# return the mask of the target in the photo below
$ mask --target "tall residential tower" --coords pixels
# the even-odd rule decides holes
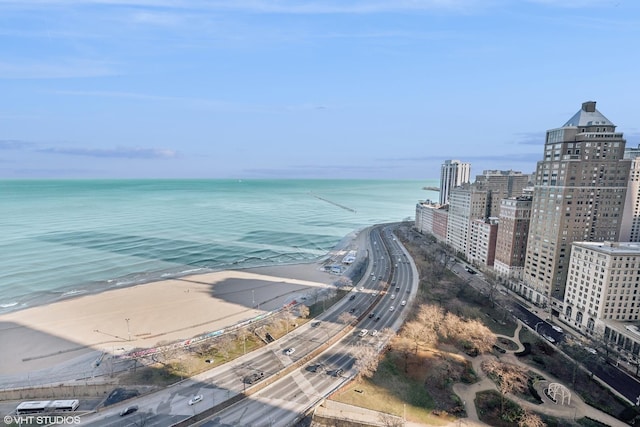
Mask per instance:
[[[623,159],[625,143],[622,133],[616,132],[616,126],[597,110],[595,101],[583,103],[581,109],[561,127],[547,131],[543,158],[537,165],[528,242],[523,277],[522,294],[536,304],[544,306],[551,304],[552,314],[557,316],[561,312],[572,242],[577,241],[601,242],[618,240],[630,166],[630,160]]]
[[[444,205],[449,203],[449,197],[453,189],[462,185],[470,182],[470,164],[461,162],[458,160],[446,160],[441,166],[440,189],[440,193],[439,204]]]

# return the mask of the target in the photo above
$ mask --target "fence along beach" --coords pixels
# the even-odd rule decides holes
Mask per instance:
[[[298,296],[329,286],[335,277],[321,270],[318,262],[253,268],[244,270],[227,270],[166,280],[93,294],[10,313],[0,316],[0,341],[11,344],[3,347],[3,362],[0,366],[0,375],[26,373],[61,363],[87,352],[98,350],[110,353],[118,349],[150,348],[159,344],[189,338],[236,324],[269,310],[282,306]]]

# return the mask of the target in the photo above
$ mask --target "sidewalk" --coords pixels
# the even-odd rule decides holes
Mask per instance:
[[[570,403],[565,405],[555,403],[545,395],[544,390],[551,383],[560,381],[548,374],[522,362],[513,353],[520,351],[524,348],[518,337],[523,324],[519,321],[513,337],[497,335],[514,341],[518,346],[517,350],[509,351],[499,359],[505,362],[525,367],[529,370],[537,373],[546,379],[537,383],[535,387],[543,400],[543,404],[537,405],[510,394],[508,398],[522,407],[538,413],[542,413],[554,417],[575,420],[586,416],[611,427],[622,427],[628,425],[605,413],[586,404],[575,392],[571,390]],[[475,397],[478,392],[489,390],[497,390],[496,384],[486,376],[481,367],[482,362],[496,357],[491,354],[485,354],[473,358],[467,355],[463,355],[472,365],[478,376],[478,382],[469,385],[461,383],[453,384],[453,390],[460,398],[465,406],[467,417],[448,423],[443,427],[451,427],[466,426],[473,427],[490,426],[480,421],[475,405]],[[316,409],[315,415],[325,420],[330,419],[348,421],[365,426],[385,426],[384,417],[389,415],[376,411],[332,401],[327,400]],[[412,422],[405,422],[404,426],[415,427],[426,425]],[[392,417],[401,421],[400,417]]]
[[[561,382],[548,374],[520,361],[513,353],[520,351],[524,348],[518,337],[523,324],[519,321],[513,337],[497,335],[515,341],[518,345],[518,349],[514,351],[508,351],[501,359],[509,363],[525,367],[529,370],[537,373],[546,379],[537,383],[535,387],[543,400],[543,404],[537,405],[510,394],[508,398],[521,406],[533,411],[560,418],[571,419],[578,419],[586,416],[612,427],[627,426],[625,423],[603,412],[584,403],[578,394],[571,390],[570,404],[565,405],[557,404],[546,397],[544,390],[551,382]],[[497,390],[496,384],[486,376],[481,368],[482,361],[496,357],[486,354],[473,358],[465,355],[466,359],[472,363],[474,370],[478,375],[479,381],[470,385],[458,383],[453,386],[454,391],[465,404],[468,418],[462,419],[475,424],[467,425],[487,425],[479,421],[474,402],[476,393],[487,390]]]

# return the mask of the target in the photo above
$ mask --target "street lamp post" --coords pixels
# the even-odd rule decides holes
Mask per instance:
[[[130,318],[125,318],[125,320],[127,324],[128,340],[129,341],[131,341],[130,326],[129,324]]]

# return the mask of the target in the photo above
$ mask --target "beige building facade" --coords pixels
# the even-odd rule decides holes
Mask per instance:
[[[623,159],[625,140],[622,133],[616,131],[614,125],[595,108],[595,102],[583,102],[581,109],[560,128],[547,131],[542,160],[537,163],[533,196],[530,226],[521,292],[523,296],[538,305],[550,308],[552,316],[564,312],[562,307],[564,298],[571,244],[576,241],[604,242],[618,240],[630,166],[630,160]]]

